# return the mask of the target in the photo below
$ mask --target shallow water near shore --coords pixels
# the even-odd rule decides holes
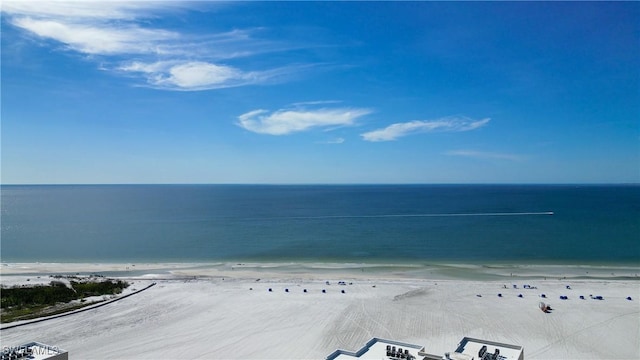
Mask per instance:
[[[140,264],[120,263],[4,263],[0,269],[0,275],[6,279],[11,276],[30,277],[45,275],[81,276],[98,275],[114,277],[136,278],[150,276],[157,278],[187,278],[191,276],[206,277],[248,278],[266,274],[273,276],[291,277],[299,276],[320,278],[334,277],[363,278],[416,279],[445,279],[479,281],[547,280],[564,280],[627,280],[640,281],[640,268],[633,266],[539,265],[499,265],[443,264],[388,264],[352,263],[235,263],[144,263]]]

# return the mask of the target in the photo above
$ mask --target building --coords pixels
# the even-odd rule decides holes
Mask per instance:
[[[327,356],[327,360],[383,359],[392,360],[524,360],[524,349],[520,346],[479,339],[464,337],[454,352],[448,352],[443,355],[438,355],[430,354],[425,351],[425,347],[413,344],[405,343],[397,341],[378,338],[373,338],[366,343],[362,348],[356,351],[337,350]]]
[[[485,340],[463,337],[454,353],[445,353],[445,357],[442,359],[463,360],[524,360],[524,350],[522,346],[513,345]]]
[[[1,354],[0,359],[5,360],[68,360],[68,352],[58,347],[36,342],[30,342],[30,343],[15,347],[4,347]]]
[[[343,350],[336,350],[325,359],[330,360],[364,359],[376,359],[395,358],[396,355],[403,356],[403,359],[411,360],[412,359],[423,359],[419,357],[419,353],[424,350],[424,347],[417,345],[405,343],[397,341],[378,338],[371,338],[362,348],[355,352]]]

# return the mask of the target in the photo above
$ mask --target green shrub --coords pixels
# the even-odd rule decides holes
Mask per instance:
[[[47,306],[54,305],[61,302],[65,302],[90,296],[110,295],[119,293],[130,284],[120,280],[107,280],[98,282],[71,282],[72,289],[62,282],[56,281],[52,281],[49,286],[43,285],[39,285],[27,287],[23,286],[18,286],[0,289],[0,301],[2,309],[14,307],[18,308],[39,306],[43,305]]]

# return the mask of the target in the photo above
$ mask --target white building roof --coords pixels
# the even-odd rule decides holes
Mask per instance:
[[[449,358],[457,360],[476,359],[499,360],[524,360],[524,351],[522,346],[513,345],[502,343],[465,337],[460,342],[455,352],[449,354]]]
[[[423,359],[418,354],[419,351],[424,350],[422,346],[391,340],[382,339],[380,338],[372,338],[359,350],[354,352],[342,350],[337,350],[331,354],[325,359],[330,360],[340,360],[363,359],[400,359],[400,357],[394,355],[399,355],[400,349],[402,349],[403,360],[411,358],[416,359]],[[387,346],[391,352],[389,357],[388,353]]]
[[[444,353],[444,356],[429,354],[425,352],[425,348],[421,346],[397,341],[377,338],[373,338],[366,343],[362,348],[357,351],[336,350],[325,359],[330,360],[378,359],[389,360],[409,360],[413,359],[418,360],[434,359],[453,360],[524,360],[524,350],[522,346],[513,345],[491,341],[464,337],[458,345],[457,349],[453,352]]]

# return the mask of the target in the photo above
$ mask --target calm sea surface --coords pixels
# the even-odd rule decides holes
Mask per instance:
[[[3,262],[39,262],[220,261],[269,261],[407,263],[449,262],[472,263],[640,264],[640,186],[464,185],[379,185],[308,186],[198,185],[129,185],[71,186],[1,186],[1,258]]]

